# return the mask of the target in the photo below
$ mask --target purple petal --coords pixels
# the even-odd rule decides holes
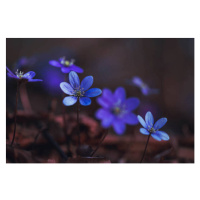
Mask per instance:
[[[161,128],[166,124],[167,120],[167,118],[162,118],[158,120],[154,125],[154,129],[157,130]]]
[[[110,105],[114,103],[114,96],[111,91],[112,90],[110,90],[106,88],[104,88],[102,92],[102,96],[100,96],[104,99],[102,100],[106,102]]]
[[[152,113],[149,111],[148,111],[145,116],[145,120],[148,127],[151,126],[149,127],[153,127],[154,119]]]
[[[78,89],[80,85],[80,81],[78,76],[76,72],[72,71],[69,73],[69,81],[71,85],[74,89]]]
[[[166,140],[166,141],[170,139],[169,135],[165,132],[163,131],[156,131],[156,133],[162,140]]]
[[[127,110],[130,111],[131,111],[137,108],[138,107],[140,102],[138,98],[135,98],[134,97],[126,99],[124,104],[125,104]]]
[[[145,94],[146,96],[150,94],[149,93],[150,89],[147,87],[142,87],[141,90],[144,96]]]
[[[15,77],[16,76],[6,65],[6,68],[8,71],[10,75],[10,77]]]
[[[23,75],[23,78],[30,79],[31,79],[37,74],[35,72],[31,71],[28,72]]]
[[[156,133],[152,133],[151,136],[156,140],[161,141],[161,139]]]
[[[122,135],[124,132],[126,128],[125,124],[122,120],[118,119],[115,119],[113,123],[113,127],[116,133],[120,135]]]
[[[141,125],[145,128],[147,128],[147,125],[143,118],[139,115],[137,117]]]
[[[133,76],[132,82],[136,85],[140,87],[141,87],[141,86],[143,83],[142,79],[136,76],[134,78]]]
[[[95,115],[97,119],[101,119],[108,118],[112,115],[109,110],[104,109],[100,108],[101,109],[98,109]]]
[[[8,72],[7,75],[12,78],[19,79],[19,77],[15,76],[17,75],[11,74]]]
[[[99,109],[96,113],[96,117],[97,119],[101,119],[102,120],[101,125],[105,128],[107,128],[112,124],[114,117],[108,110],[103,109]]]
[[[81,89],[82,87],[85,92],[87,90],[92,86],[93,82],[93,76],[88,76],[84,78],[81,83]]]
[[[130,125],[133,125],[138,124],[138,120],[136,115],[132,113],[127,113],[129,114],[124,115],[122,119],[124,122]]]
[[[60,83],[60,87],[64,93],[71,95],[73,94],[74,90],[69,83],[65,82],[61,82],[63,83]]]
[[[87,97],[80,97],[80,99],[79,100],[81,105],[86,106],[90,105],[91,103],[91,99]]]
[[[28,82],[39,82],[44,80],[38,79],[29,79]]]
[[[65,97],[63,100],[63,104],[66,106],[69,106],[74,105],[77,101],[77,97],[71,96],[67,96],[69,97]]]
[[[144,134],[145,135],[149,135],[150,133],[144,128],[140,128],[140,133]]]
[[[51,60],[50,62],[49,60],[49,64],[55,67],[62,67],[63,65],[59,62],[55,60]]]
[[[106,88],[104,88],[102,92],[102,96],[105,98],[112,99],[113,98],[113,94],[112,94],[111,90],[110,90]]]
[[[110,108],[112,105],[112,104],[109,100],[104,98],[102,96],[98,98],[97,97],[97,101],[102,107],[106,108]]]
[[[83,73],[85,71],[83,69],[75,65],[71,65],[70,68],[71,71],[74,71],[78,73]]]
[[[93,88],[89,89],[88,91],[86,91],[84,95],[88,97],[95,97],[101,94],[102,93],[101,89],[97,88]]]
[[[126,93],[124,88],[122,87],[118,87],[115,91],[114,95],[116,99],[117,100],[121,100],[122,103],[124,101],[126,97]]]
[[[61,71],[64,73],[69,73],[71,71],[69,67],[63,67],[65,66],[61,67]]]

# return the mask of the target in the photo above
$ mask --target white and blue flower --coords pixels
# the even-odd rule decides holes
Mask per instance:
[[[60,83],[60,86],[63,92],[71,96],[68,96],[63,99],[63,103],[65,106],[69,106],[74,105],[79,99],[80,104],[84,106],[87,106],[91,104],[91,100],[90,97],[95,97],[101,94],[102,93],[101,89],[97,88],[94,88],[88,89],[92,86],[93,82],[93,76],[88,76],[84,78],[80,85],[80,81],[78,76],[76,72],[72,71],[69,74],[69,80],[70,84],[66,82],[64,82]]]
[[[154,125],[154,119],[152,113],[149,111],[148,111],[145,116],[145,121],[139,114],[137,117],[140,123],[144,128],[140,128],[140,132],[145,135],[147,135],[151,134],[151,135],[154,139],[159,141],[163,140],[167,140],[166,141],[170,139],[168,134],[163,131],[158,130],[163,127],[166,123],[167,122],[167,118],[160,118]]]

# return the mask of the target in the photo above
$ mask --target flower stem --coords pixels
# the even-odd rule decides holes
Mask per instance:
[[[19,81],[17,81],[17,85],[16,100],[15,110],[14,119],[14,131],[12,140],[11,145],[12,146],[14,142],[16,130],[16,125],[17,111],[18,102],[19,90],[20,85]]]
[[[30,103],[26,87],[26,84],[22,84],[20,88],[20,97],[23,107],[26,112],[30,112],[31,113],[33,112],[31,107],[31,103]]]
[[[77,119],[78,133],[77,131],[78,135],[78,146],[80,146],[80,128],[79,115],[80,105],[78,100],[77,105]]]
[[[142,158],[140,162],[141,164],[143,160],[146,152],[147,147],[151,134],[151,132],[148,136],[148,137],[145,148]]]
[[[70,147],[70,137],[67,133],[67,128],[66,123],[67,119],[66,121],[65,110],[66,110],[64,104],[62,104],[63,109],[62,107],[63,114],[62,112],[63,120],[63,130],[65,135],[67,147],[68,153],[68,155],[70,155],[71,157],[72,153]],[[67,82],[68,80],[68,74],[66,74],[64,80],[64,82]],[[65,97],[65,93],[63,93],[63,99]]]
[[[90,157],[94,157],[93,156],[99,148],[100,146],[104,140],[108,133],[108,129],[107,129],[104,134],[101,140],[94,151],[91,153]]]

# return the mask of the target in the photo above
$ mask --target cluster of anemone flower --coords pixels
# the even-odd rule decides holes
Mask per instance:
[[[59,59],[57,60],[50,60],[49,63],[50,65],[61,69],[64,74],[69,74],[68,78],[69,82],[61,82],[60,87],[63,92],[69,96],[64,97],[63,102],[64,106],[71,106],[78,102],[83,106],[89,106],[91,103],[91,97],[101,96],[97,98],[97,102],[101,107],[96,111],[95,115],[97,119],[101,121],[101,126],[106,129],[112,126],[117,135],[122,135],[126,130],[126,124],[131,125],[135,125],[139,123],[144,127],[139,129],[141,133],[148,136],[147,145],[150,136],[158,141],[165,140],[169,140],[169,135],[163,131],[158,130],[166,124],[168,118],[160,118],[154,125],[154,119],[152,114],[149,110],[145,116],[145,121],[140,115],[136,115],[133,111],[139,107],[140,101],[137,97],[130,97],[126,98],[126,90],[122,87],[117,87],[113,93],[110,89],[106,88],[102,90],[98,88],[90,88],[93,84],[94,79],[93,76],[86,76],[81,82],[77,73],[82,73],[85,71],[80,67],[74,64],[75,60],[66,60],[64,56]],[[36,82],[43,81],[40,79],[33,79],[35,76],[35,72],[31,71],[24,74],[23,72],[17,70],[15,74],[6,66],[8,72],[7,75],[11,78],[17,79],[19,83],[26,82]],[[143,95],[147,96],[153,94],[158,94],[158,89],[152,89],[140,78],[136,76],[132,78],[131,83],[133,85],[139,87]],[[13,144],[14,138],[12,142]],[[15,136],[15,130],[14,133]]]

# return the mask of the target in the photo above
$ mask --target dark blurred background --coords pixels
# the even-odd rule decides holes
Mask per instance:
[[[65,39],[61,38],[56,39],[30,38],[7,38],[6,43],[6,64],[14,73],[21,64],[20,58],[25,57],[31,60],[27,66],[21,66],[24,72],[31,71],[35,71],[37,79],[43,79],[43,82],[31,83],[27,83],[27,89],[32,108],[36,112],[47,112],[52,99],[58,99],[57,115],[62,113],[62,92],[59,86],[60,82],[64,81],[64,75],[59,68],[48,65],[49,60],[56,60],[64,55],[69,59],[73,58],[76,60],[75,64],[83,68],[85,73],[79,75],[81,81],[85,76],[92,75],[94,79],[93,87],[105,88],[109,88],[114,91],[117,87],[122,86],[126,89],[127,97],[138,97],[141,103],[135,113],[144,116],[146,112],[150,110],[156,118],[164,117],[168,118],[167,128],[169,135],[181,135],[187,132],[193,135],[194,131],[194,38],[158,38],[143,39],[121,38],[69,38]],[[157,88],[161,91],[157,94],[148,96],[143,96],[139,88],[132,85],[127,84],[127,80],[130,80],[134,76],[139,76],[152,88]],[[15,101],[16,82],[7,77],[7,106],[7,111],[14,112]],[[81,107],[81,112],[93,117],[95,112],[100,107],[93,98],[91,107]],[[76,111],[76,107],[67,107],[68,112]],[[19,104],[19,110],[24,108]],[[131,126],[128,126],[128,130],[131,130]]]

